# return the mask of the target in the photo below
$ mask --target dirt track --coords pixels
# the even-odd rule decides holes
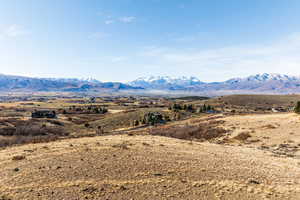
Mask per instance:
[[[276,157],[270,152],[252,148],[192,142],[157,136],[129,136],[107,136],[91,138],[72,139],[44,144],[27,145],[0,150],[0,193],[13,200],[18,199],[64,199],[68,200],[83,199],[234,199],[300,199],[300,170],[299,159],[287,157]],[[15,155],[25,155],[25,160],[11,160]]]

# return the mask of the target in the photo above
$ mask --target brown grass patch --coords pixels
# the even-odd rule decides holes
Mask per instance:
[[[9,118],[5,119],[0,119],[0,147],[4,147],[18,144],[35,143],[48,142],[56,140],[60,137],[67,136],[69,135],[65,128],[63,123],[56,120],[38,120],[36,119],[24,120],[16,118]]]
[[[248,132],[243,132],[239,133],[236,137],[235,135],[234,139],[242,141],[244,141],[251,137],[250,133]]]
[[[59,137],[55,135],[47,135],[43,136],[14,136],[0,137],[0,147],[5,147],[15,145],[25,144],[32,143],[42,143],[54,141],[58,139],[59,139]]]
[[[150,134],[153,135],[157,135],[176,138],[180,139],[184,139],[188,140],[195,139],[209,140],[223,136],[227,131],[220,127],[216,127],[221,123],[223,123],[221,121],[217,121],[213,120],[215,121],[211,121],[205,122],[197,125],[193,125],[173,126],[174,127],[167,126],[154,128],[150,129]]]
[[[0,200],[13,200],[11,198],[5,195],[1,195],[0,198]]]

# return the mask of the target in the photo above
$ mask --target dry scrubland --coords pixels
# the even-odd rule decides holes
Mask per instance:
[[[21,145],[6,144],[0,151],[0,200],[37,199],[134,199],[252,199],[300,199],[300,116],[291,112],[272,113],[268,107],[288,109],[299,96],[275,96],[241,95],[199,100],[193,98],[172,100],[150,99],[137,100],[117,98],[112,101],[100,101],[92,104],[108,107],[108,113],[101,114],[73,112],[62,114],[59,109],[67,109],[71,106],[87,106],[82,99],[54,99],[43,102],[15,102],[2,104],[0,141],[16,138],[27,140],[16,143]],[[168,109],[168,104],[174,102],[182,104],[204,105],[204,103],[213,105],[219,113],[211,114],[180,111],[180,117],[161,125],[152,126],[144,125],[132,126],[132,121],[151,111],[159,112],[172,117],[173,111]],[[57,119],[30,119],[29,114],[35,107],[56,108],[59,114]],[[106,128],[103,134],[97,136],[95,130],[99,126]],[[12,136],[4,135],[4,130],[11,130]],[[6,114],[19,113],[19,117],[11,117]],[[19,112],[15,109],[25,109]],[[30,130],[23,128],[29,126]]]

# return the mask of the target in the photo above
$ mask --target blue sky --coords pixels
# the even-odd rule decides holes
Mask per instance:
[[[25,0],[0,0],[0,73],[41,77],[69,77],[86,78],[90,77],[105,81],[129,81],[142,76],[156,75],[185,76],[195,76],[204,81],[221,81],[229,78],[259,73],[283,73],[293,75],[300,75],[300,0],[294,0]]]

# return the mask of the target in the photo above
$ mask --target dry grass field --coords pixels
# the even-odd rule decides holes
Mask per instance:
[[[2,105],[0,124],[0,169],[0,200],[31,200],[64,199],[68,200],[95,199],[199,199],[225,200],[268,199],[280,200],[285,199],[296,200],[300,198],[300,115],[290,112],[255,111],[253,108],[263,105],[260,99],[265,98],[256,95],[252,97],[243,95],[201,100],[178,99],[179,103],[208,104],[214,105],[219,112],[198,114],[179,111],[183,118],[152,126],[146,125],[132,126],[132,121],[140,119],[145,113],[152,112],[172,115],[174,111],[168,110],[168,106],[155,106],[162,101],[149,98],[150,106],[146,107],[143,99],[143,106],[137,108],[138,100],[127,102],[126,97],[108,102],[99,100],[92,105],[107,105],[108,112],[104,114],[87,113],[85,108],[91,104],[79,99],[60,99],[46,101],[42,108],[53,108],[59,113],[56,119],[31,119],[30,114],[36,104],[32,102],[16,102]],[[278,97],[272,104],[277,107],[291,106],[291,97]],[[253,98],[250,108],[253,112],[245,112],[244,106],[245,99]],[[233,107],[238,110],[234,113],[221,109],[225,100],[229,110]],[[106,131],[100,136],[95,130],[101,125]],[[80,110],[68,110],[74,106]],[[67,112],[63,114],[60,110],[65,108]],[[21,114],[13,117],[14,112]],[[269,95],[266,101],[271,102]],[[18,112],[16,108],[24,110]]]
[[[272,108],[274,108],[282,110],[287,110],[291,109],[295,106],[296,102],[300,100],[300,95],[228,95],[230,96],[226,96],[218,97],[207,100],[207,103],[209,103],[213,105],[218,105],[222,107],[222,109],[229,110],[227,109],[232,110],[244,112],[255,112],[253,113],[262,112],[270,112]]]
[[[2,150],[0,154],[0,164],[1,170],[0,193],[8,199],[152,199],[279,199],[300,199],[300,177],[299,160],[285,157],[276,157],[259,149],[229,146],[207,143],[192,143],[188,141],[156,136],[125,136],[102,136],[91,138],[72,139],[44,144],[33,144]]]
[[[264,106],[268,105],[275,106],[294,106],[296,102],[300,100],[300,95],[230,95],[228,96],[224,96],[215,98],[216,100],[225,102],[226,103],[230,105],[243,106],[249,105],[252,106]]]

